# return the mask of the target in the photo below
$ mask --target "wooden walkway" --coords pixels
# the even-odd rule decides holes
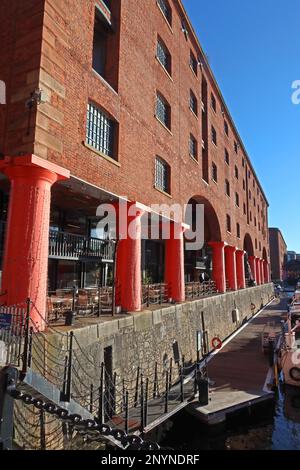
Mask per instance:
[[[280,322],[283,314],[286,310],[286,299],[275,299],[259,314],[246,324],[244,328],[225,344],[221,350],[209,358],[207,368],[210,381],[210,397],[208,406],[200,406],[195,402],[187,407],[190,413],[206,423],[215,424],[222,422],[226,419],[226,414],[263,400],[273,398],[274,394],[271,390],[273,379],[272,370],[269,366],[268,356],[262,353],[261,338],[264,327],[269,322],[275,322],[275,331],[279,334],[281,330]]]

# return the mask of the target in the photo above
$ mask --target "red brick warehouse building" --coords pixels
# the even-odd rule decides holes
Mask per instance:
[[[200,251],[184,251],[184,240],[129,240],[119,242],[116,275],[120,291],[120,303],[124,310],[140,310],[142,279],[155,283],[165,281],[169,287],[169,296],[176,301],[185,301],[185,282],[197,281],[203,273],[214,279],[219,292],[244,288],[251,277],[259,284],[269,281],[268,203],[206,58],[180,0],[147,0],[147,9],[144,0],[2,0],[0,6],[1,28],[0,79],[6,83],[7,105],[0,105],[1,200],[1,218],[6,241],[3,251],[2,300],[9,304],[21,302],[29,295],[40,309],[44,308],[47,289],[66,288],[76,283],[81,287],[92,287],[101,279],[101,284],[109,283],[114,274],[111,261],[113,248],[96,231],[96,210],[101,202],[115,202],[125,196],[129,206],[136,207],[135,221],[138,228],[143,224],[150,204],[205,204],[205,245]],[[83,242],[89,244],[83,255],[78,247]]]

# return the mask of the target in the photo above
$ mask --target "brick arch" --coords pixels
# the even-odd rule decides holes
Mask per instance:
[[[188,202],[188,204],[194,204],[192,205],[200,204],[204,204],[204,238],[205,242],[212,241],[222,241],[221,229],[218,217],[216,212],[213,206],[205,197],[201,196],[193,196]],[[187,224],[189,222],[186,220]]]
[[[248,256],[254,256],[254,248],[251,236],[247,233],[246,232],[244,239],[243,248],[247,253]]]

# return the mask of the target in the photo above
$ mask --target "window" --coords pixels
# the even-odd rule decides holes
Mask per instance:
[[[235,178],[238,179],[239,177],[239,172],[237,166],[235,166]]]
[[[190,66],[193,71],[197,77],[198,71],[198,62],[192,51],[190,51]]]
[[[211,128],[212,137],[212,141],[217,147],[217,134],[215,129],[213,125]]]
[[[93,45],[93,62],[92,66],[95,71],[104,78],[106,78],[105,74],[107,54],[107,46],[108,32],[107,28],[102,20],[101,14],[96,7],[95,14],[94,32]]]
[[[231,232],[231,219],[229,215],[227,213],[226,220],[226,227],[228,232]]]
[[[170,6],[168,0],[157,0],[159,6],[163,14],[170,25],[171,27],[172,23],[172,11]]]
[[[157,44],[157,49],[156,56],[161,65],[162,65],[167,72],[171,75],[171,56],[166,46],[163,41],[159,38],[158,37]]]
[[[190,91],[190,109],[195,113],[193,114],[198,115],[198,104],[197,99],[191,89]]]
[[[218,174],[217,167],[215,163],[212,163],[212,178],[216,183],[218,180]]]
[[[227,149],[225,147],[225,153],[224,157],[225,161],[227,164],[228,166],[229,164],[229,154]]]
[[[170,166],[163,160],[159,157],[156,157],[155,164],[155,187],[160,190],[170,194]]]
[[[253,199],[254,207],[256,207],[256,199],[255,198]]]
[[[224,130],[226,135],[228,136],[229,134],[229,129],[228,124],[226,120],[224,120]]]
[[[234,150],[237,155],[238,152],[238,145],[236,141],[234,141]]]
[[[156,107],[156,116],[166,127],[170,129],[171,127],[171,110],[170,106],[164,98],[158,93],[157,92]]]
[[[105,114],[101,109],[90,103],[88,103],[87,113],[86,140],[87,144],[93,147],[100,152],[110,157],[114,158],[114,147],[116,128],[116,123]]]
[[[245,167],[245,160],[246,159],[242,158],[242,167]]]
[[[230,197],[230,184],[228,180],[226,178],[225,183],[225,191],[226,195]]]
[[[250,222],[252,222],[252,212],[250,210]]]
[[[252,196],[250,189],[249,192],[249,200],[251,200]]]
[[[255,249],[257,249],[257,239],[255,239]]]
[[[261,252],[261,242],[259,242],[259,249]]]
[[[237,192],[235,195],[235,200],[236,206],[240,207],[239,206],[240,204],[239,203],[239,195]]]
[[[246,189],[245,180],[244,178],[243,180],[243,190],[245,190]]]
[[[189,152],[192,157],[197,160],[198,158],[198,145],[197,141],[192,134],[190,134],[189,145]]]
[[[246,205],[247,204],[243,203],[243,212],[245,216],[246,214]]]
[[[240,238],[240,225],[238,222],[236,226],[237,230],[237,238]]]
[[[259,232],[261,228],[260,226],[260,222],[258,222],[258,228]]]
[[[254,222],[255,228],[257,225],[257,221],[255,216],[254,218]]]
[[[211,93],[211,106],[215,113],[217,111],[217,107],[215,95],[214,97],[213,93]]]

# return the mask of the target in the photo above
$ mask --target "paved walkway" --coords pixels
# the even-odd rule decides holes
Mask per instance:
[[[263,354],[261,340],[263,329],[268,322],[274,322],[276,333],[280,333],[281,329],[280,323],[282,316],[286,311],[286,299],[276,299],[259,314],[252,319],[248,324],[223,346],[219,352],[211,357],[208,363],[208,376],[211,381],[210,398],[209,405],[200,407],[196,402],[188,406],[189,411],[203,421],[212,424],[224,421],[227,413],[243,407],[248,404],[272,398],[273,394],[271,387],[273,381],[272,370],[269,366],[268,356]]]

